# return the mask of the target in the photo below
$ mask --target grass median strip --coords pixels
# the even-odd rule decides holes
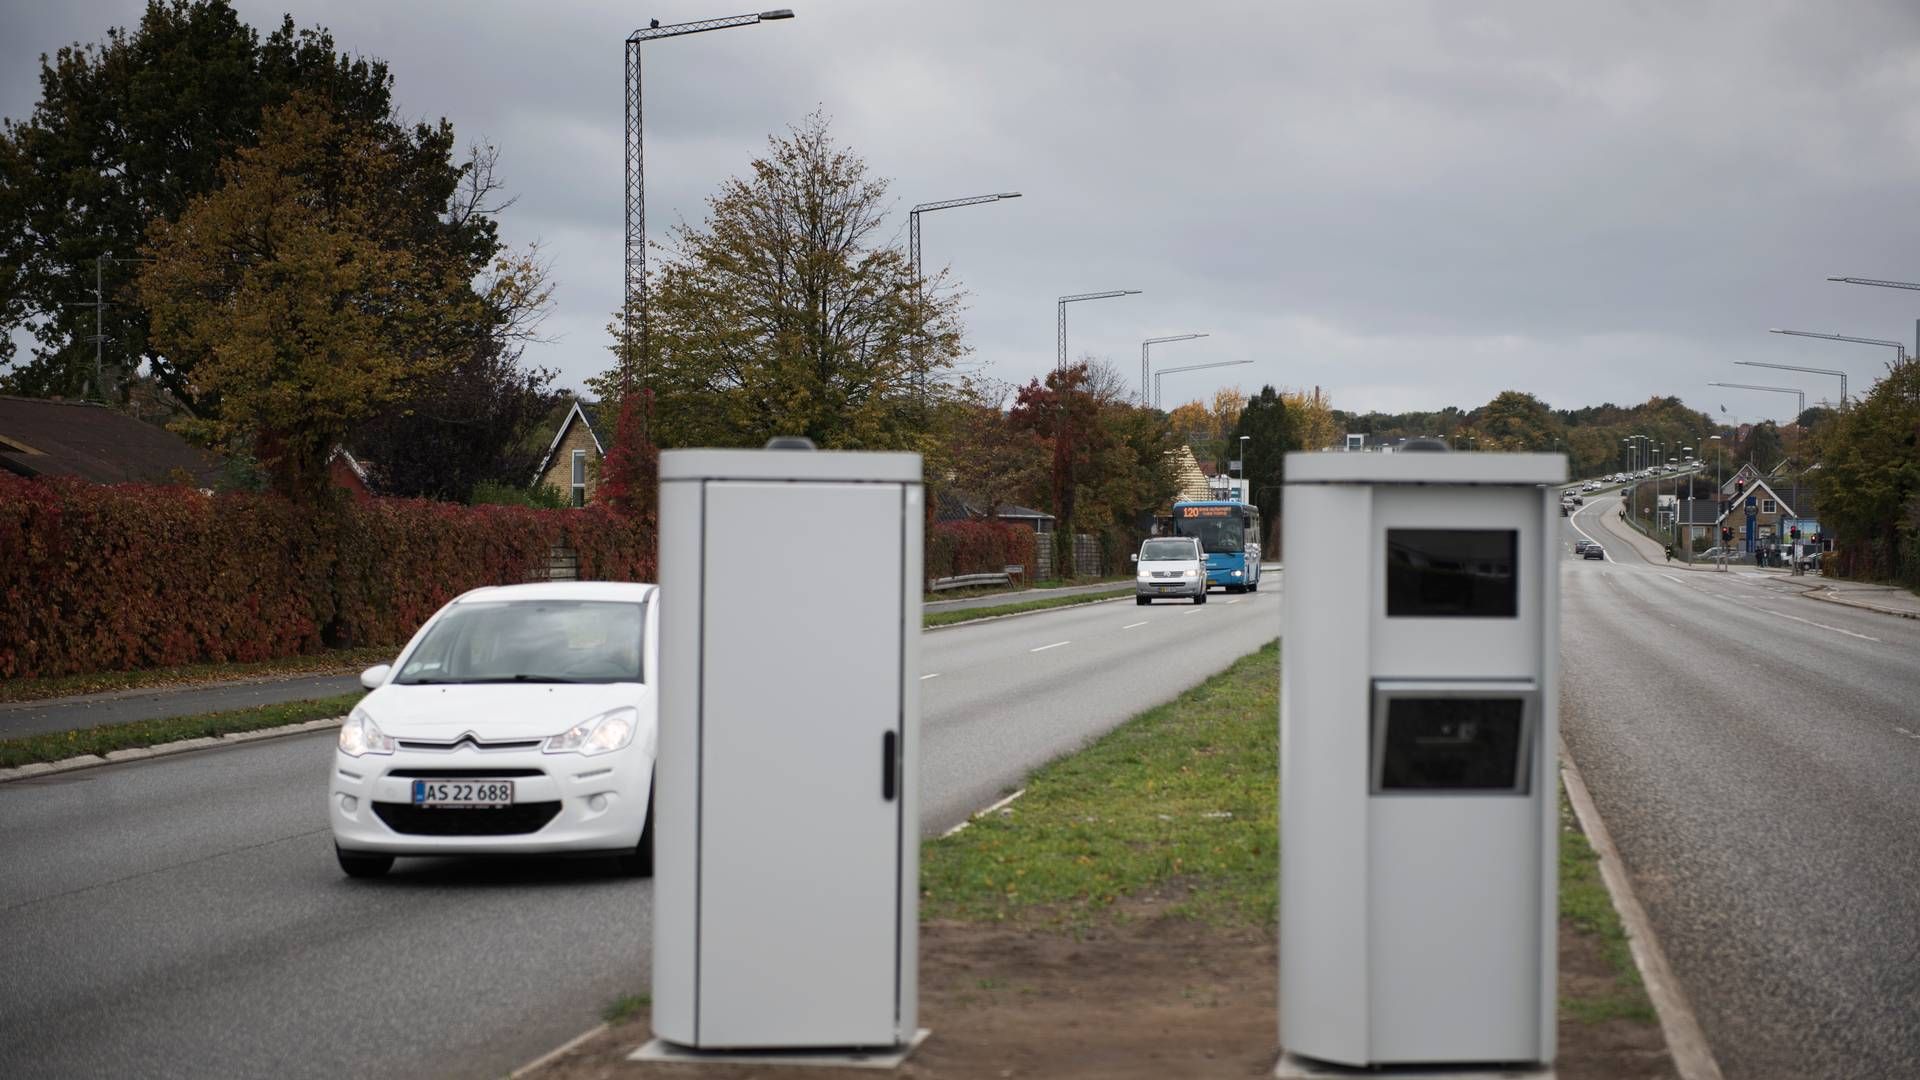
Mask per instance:
[[[248,663],[210,663],[44,678],[0,680],[0,702],[12,703],[111,691],[193,684],[243,679],[354,672],[375,664],[391,662],[399,649],[393,645],[336,650]]]
[[[1277,920],[1277,767],[1278,643],[1252,653],[1171,703],[1145,711],[1077,753],[1055,760],[1033,773],[1019,802],[974,821],[971,828],[925,843],[922,858],[923,915],[928,919],[1080,929],[1139,908],[1129,901],[1158,898],[1152,914],[1187,918],[1226,927],[1274,928]],[[1597,858],[1561,797],[1560,914],[1582,948],[1596,949],[1610,978],[1581,978],[1576,989],[1563,983],[1562,1008],[1567,1017],[1590,1025],[1616,1019],[1653,1024],[1655,1017],[1627,945],[1626,934],[1599,874]]]
[[[355,693],[335,697],[170,718],[134,722],[0,740],[0,768],[11,768],[38,762],[51,762],[88,754],[103,755],[116,750],[142,748],[176,741],[264,729],[345,715],[363,695]]]
[[[1114,599],[1128,595],[1129,587],[1121,587],[1108,592],[1049,597],[991,606],[957,610],[927,612],[923,613],[923,627],[936,627],[989,618]]]

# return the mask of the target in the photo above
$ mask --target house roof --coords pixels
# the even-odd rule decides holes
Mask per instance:
[[[603,422],[603,409],[601,403],[587,403],[575,397],[568,409],[533,475],[533,481],[537,483],[546,472],[558,448],[572,425],[577,422],[584,425],[590,436],[597,452],[604,456],[605,448],[595,426]]]
[[[1167,510],[1170,514],[1171,502],[1183,499],[1204,500],[1211,497],[1211,490],[1207,479],[1190,447],[1181,446],[1166,452],[1172,459],[1176,489],[1174,499],[1169,502]]]
[[[974,499],[943,487],[936,493],[935,520],[941,522],[984,519],[988,517],[985,507]],[[995,516],[1003,520],[1034,521],[1051,521],[1055,516],[1042,510],[1008,504],[1000,504],[996,509]]]
[[[219,460],[163,428],[95,403],[0,396],[0,468],[26,476],[71,476],[97,483],[167,483],[185,477],[198,486],[210,488],[219,469]]]
[[[1704,499],[1680,499],[1675,503],[1676,511],[1676,523],[1680,525],[1716,525],[1725,512],[1724,505],[1720,500]]]

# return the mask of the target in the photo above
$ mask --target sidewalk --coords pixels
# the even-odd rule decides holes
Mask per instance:
[[[1803,588],[1809,598],[1909,619],[1920,619],[1920,596],[1902,587],[1827,578],[1818,574],[1794,575],[1787,569],[1759,567],[1749,564],[1730,564],[1727,572],[1764,577]],[[1665,561],[1664,546],[1618,519],[1615,505],[1610,501],[1578,523],[1590,531],[1608,534],[1608,540],[1629,548],[1645,562],[1663,569],[1715,573],[1721,572],[1716,564],[1703,562]]]

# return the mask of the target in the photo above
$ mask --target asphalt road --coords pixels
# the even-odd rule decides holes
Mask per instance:
[[[263,679],[189,688],[160,688],[109,692],[48,701],[0,703],[0,739],[146,720],[176,717],[341,695],[362,689],[355,673]],[[928,612],[982,608],[1040,598],[1106,592],[1128,587],[1110,582],[1006,594],[996,594],[926,602]]]
[[[1920,1076],[1920,681],[1920,623],[1805,598],[1793,579],[1747,568],[1717,574],[1650,565],[1616,529],[1617,499],[1599,499],[1566,524],[1569,543],[1574,522],[1605,544],[1610,560],[1567,560],[1563,567],[1563,733],[1728,1078]]]
[[[0,1074],[9,1077],[124,1075],[151,1077],[465,1077],[501,1075],[592,1025],[609,1001],[648,986],[651,883],[617,878],[599,863],[404,861],[385,880],[348,881],[334,865],[323,802],[332,735],[300,736],[0,785],[0,999]],[[1278,634],[1277,574],[1259,595],[1213,597],[1206,606],[1104,603],[929,632],[924,639],[923,830],[940,831],[1017,783],[1029,768],[1192,685]]]

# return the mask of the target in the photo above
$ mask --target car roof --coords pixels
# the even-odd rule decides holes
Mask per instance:
[[[559,581],[483,587],[472,590],[458,597],[453,603],[486,602],[496,603],[552,600],[644,602],[658,589],[657,585],[649,583],[589,581]]]

